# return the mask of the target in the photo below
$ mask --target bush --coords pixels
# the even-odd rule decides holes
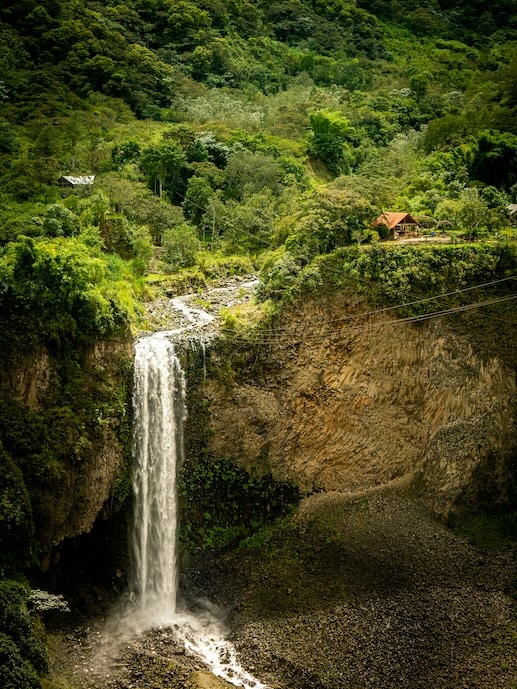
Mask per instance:
[[[79,234],[79,220],[75,214],[65,207],[59,204],[53,204],[47,208],[43,217],[43,229],[46,236],[51,237],[70,237]]]
[[[25,238],[18,242],[10,244],[0,261],[0,323],[2,334],[1,341],[5,351],[11,350],[15,345],[29,339],[27,335],[31,333],[50,341],[61,341],[63,337],[89,343],[99,336],[109,336],[125,330],[128,326],[129,318],[127,311],[118,300],[113,285],[109,282],[105,263],[99,252],[95,252],[78,239],[60,239],[39,241]]]
[[[182,268],[189,267],[195,265],[196,259],[196,253],[201,247],[201,243],[197,235],[195,227],[186,222],[165,231],[162,238],[162,245],[165,250],[164,260],[169,271],[176,271]]]
[[[0,626],[3,631],[0,635],[0,684],[3,689],[40,689],[40,683],[36,671],[42,672],[46,671],[48,662],[44,644],[33,632],[33,623],[30,617],[27,606],[29,595],[29,590],[19,582],[5,580],[0,582]]]
[[[0,442],[0,577],[12,574],[19,566],[27,563],[29,556],[29,546],[33,531],[31,507],[22,473]]]
[[[17,646],[11,638],[0,631],[0,684],[3,689],[40,689],[41,685],[37,675],[30,663],[23,659]]]
[[[205,456],[192,466],[188,465],[183,468],[180,490],[184,508],[184,518],[179,537],[189,546],[212,550],[219,550],[234,544],[268,522],[272,521],[286,513],[301,497],[299,490],[293,485],[285,482],[275,481],[271,476],[253,477],[246,471],[225,458],[214,460],[210,456]]]

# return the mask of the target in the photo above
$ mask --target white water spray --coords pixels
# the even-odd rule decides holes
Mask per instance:
[[[183,425],[185,418],[185,379],[173,345],[166,337],[157,335],[140,339],[135,348],[134,381],[134,427],[133,450],[134,471],[133,484],[135,500],[132,544],[133,548],[133,594],[139,615],[145,626],[147,621],[154,625],[169,622],[176,611],[177,579],[177,515],[176,492],[177,469],[183,460]]]
[[[178,577],[177,570],[177,471],[183,459],[183,425],[186,417],[185,378],[171,338],[177,335],[178,331],[168,331],[142,338],[136,342],[134,370],[134,433],[133,446],[134,476],[133,483],[135,502],[132,547],[133,565],[132,594],[133,609],[125,622],[137,632],[155,628],[172,628],[187,653],[205,662],[212,672],[233,684],[248,689],[269,689],[249,674],[239,664],[234,647],[226,640],[224,627],[208,606],[201,615],[178,609],[177,600]]]

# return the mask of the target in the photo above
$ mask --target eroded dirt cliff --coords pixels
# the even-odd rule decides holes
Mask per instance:
[[[306,489],[352,491],[388,483],[403,476],[415,481],[421,493],[434,512],[445,517],[455,505],[484,500],[492,505],[506,502],[517,441],[515,418],[516,389],[515,372],[515,341],[509,331],[487,331],[466,319],[437,319],[415,324],[401,322],[388,311],[377,312],[358,296],[335,295],[328,298],[312,298],[289,310],[259,348],[259,353],[246,370],[207,379],[206,392],[210,401],[211,447],[217,456],[226,456],[257,471],[271,469],[276,478],[290,479]],[[231,347],[214,354],[217,369],[228,369],[228,360],[232,361]]]

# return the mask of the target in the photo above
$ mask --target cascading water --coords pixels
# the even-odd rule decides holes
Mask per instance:
[[[138,339],[135,349],[134,376],[134,427],[133,450],[134,467],[133,486],[135,499],[132,543],[133,557],[133,596],[143,623],[157,624],[169,622],[176,611],[177,582],[176,541],[177,518],[176,489],[177,469],[183,458],[183,425],[185,418],[185,379],[173,345],[167,338],[159,335]]]
[[[134,396],[133,483],[135,504],[132,543],[133,574],[132,581],[132,606],[126,621],[130,627],[139,632],[149,629],[171,628],[187,653],[205,662],[212,672],[235,685],[251,689],[269,689],[249,674],[239,664],[234,647],[226,640],[224,627],[208,605],[202,614],[179,609],[177,598],[177,492],[176,488],[177,470],[183,459],[183,427],[186,416],[185,379],[173,342],[181,330],[161,332],[139,339],[135,346],[134,381]],[[183,304],[180,311],[192,322],[198,319],[202,325],[214,319],[209,314],[199,315],[199,309],[188,311]]]

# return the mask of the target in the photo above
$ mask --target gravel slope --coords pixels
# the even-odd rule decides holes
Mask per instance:
[[[402,485],[358,494],[320,493],[305,499],[291,520],[275,526],[245,547],[214,560],[201,558],[182,578],[191,600],[199,596],[207,597],[226,611],[226,622],[245,668],[273,689],[516,689],[517,673],[515,602],[511,596],[516,561],[511,548],[500,552],[477,550],[435,521]],[[199,661],[185,654],[171,630],[158,630],[133,638],[120,634],[115,617],[108,622],[98,620],[53,637],[52,673],[44,689],[221,689],[229,684],[209,674]]]
[[[240,581],[238,600],[230,616],[235,640],[247,667],[273,687],[285,689],[374,689],[511,689],[517,686],[515,603],[509,593],[516,562],[510,550],[499,553],[477,550],[434,521],[426,510],[403,491],[390,489],[350,496],[335,493],[314,495],[303,502],[292,526],[272,532],[268,543],[249,549],[244,559],[227,558],[227,580]]]

